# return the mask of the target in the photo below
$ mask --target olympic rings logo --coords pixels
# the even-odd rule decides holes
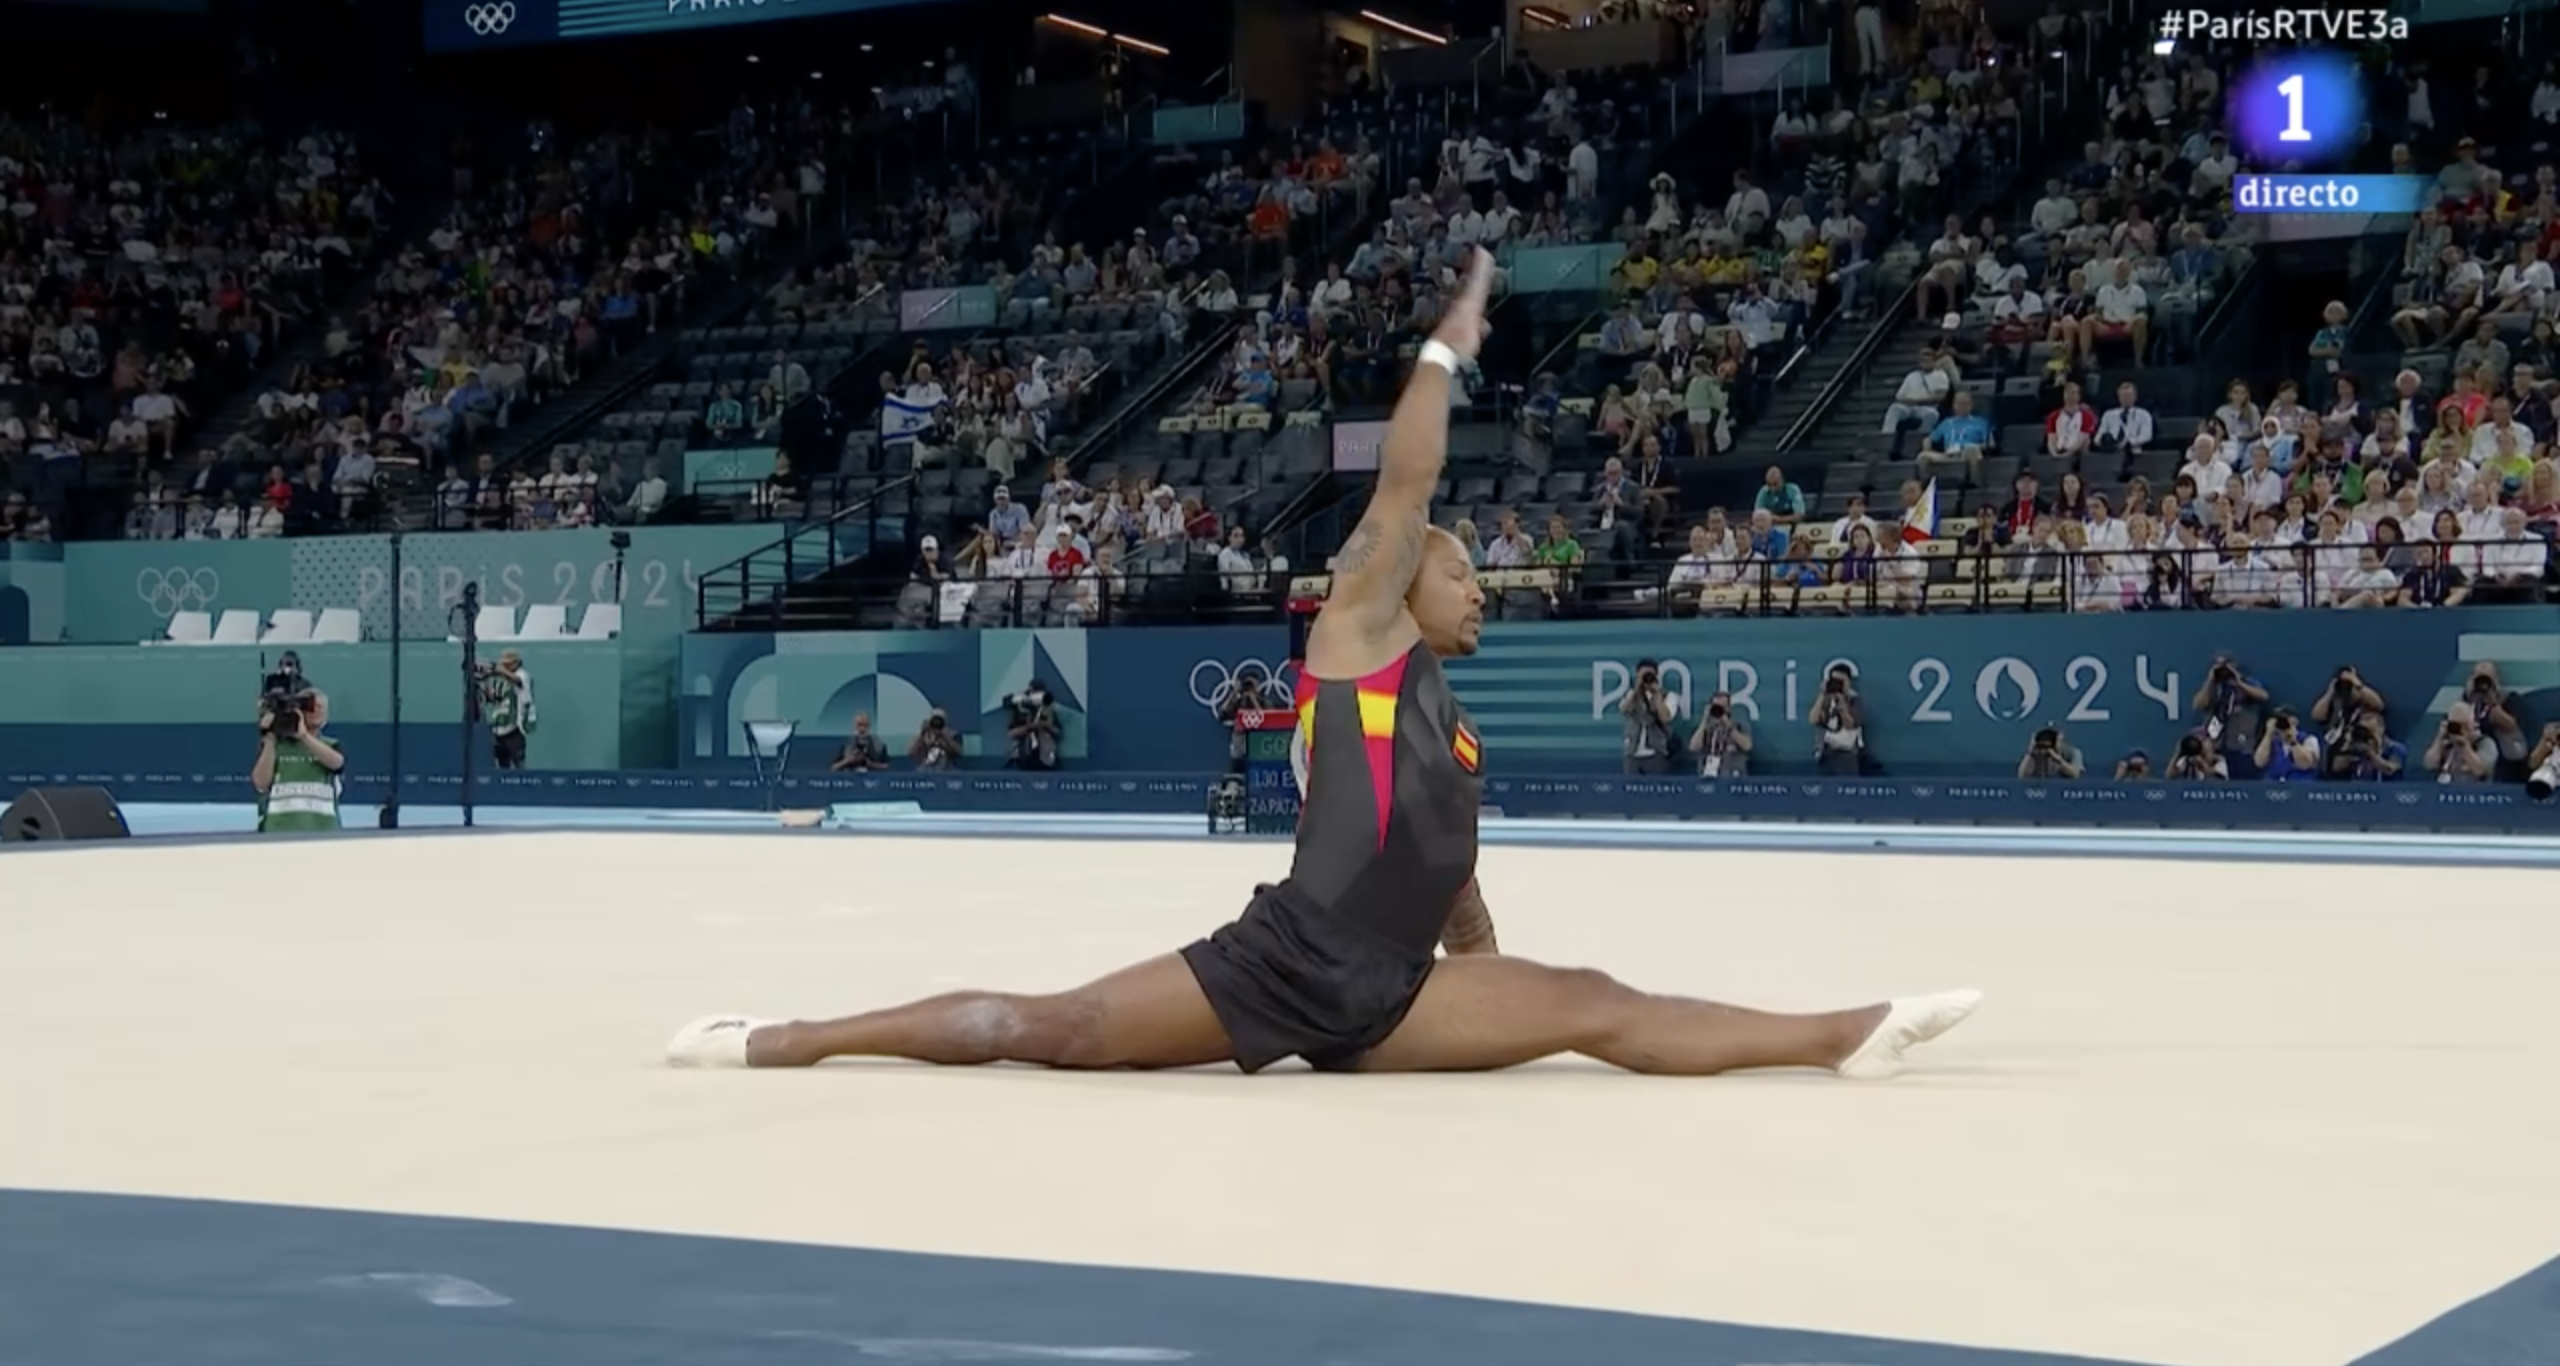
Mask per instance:
[[[490,37],[505,33],[513,24],[517,16],[517,9],[512,0],[495,0],[495,3],[479,3],[466,6],[463,11],[463,21],[473,34],[483,37]]]
[[[185,610],[202,610],[210,607],[220,592],[219,575],[212,568],[200,567],[195,569],[179,568],[166,570],[147,568],[137,574],[135,584],[138,597],[158,616],[166,618]]]
[[[1190,694],[1197,704],[1213,713],[1233,695],[1241,678],[1260,678],[1262,703],[1270,710],[1292,710],[1296,704],[1288,674],[1262,661],[1248,658],[1230,665],[1217,660],[1205,659],[1195,663],[1189,675]]]

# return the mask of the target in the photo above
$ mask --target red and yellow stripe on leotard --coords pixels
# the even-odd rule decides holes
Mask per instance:
[[[1363,744],[1374,793],[1379,845],[1384,846],[1392,806],[1394,745],[1398,700],[1407,657],[1399,657],[1392,665],[1358,679],[1354,686]],[[1318,681],[1300,708],[1298,726],[1311,765],[1314,752],[1317,700],[1324,686]],[[1313,682],[1313,675],[1301,675]]]

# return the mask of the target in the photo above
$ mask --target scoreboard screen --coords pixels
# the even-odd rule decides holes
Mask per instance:
[[[916,4],[919,0],[423,0],[424,49],[432,53],[456,53],[658,33],[699,32],[774,21],[881,10]]]
[[[1294,836],[1301,806],[1293,759],[1297,717],[1293,710],[1278,709],[1243,718],[1246,723],[1245,796],[1245,827],[1248,834]]]

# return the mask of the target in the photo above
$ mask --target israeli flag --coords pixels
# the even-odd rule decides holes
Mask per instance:
[[[930,425],[934,414],[940,405],[915,403],[895,394],[884,398],[879,417],[879,435],[884,442],[912,440],[917,433]]]

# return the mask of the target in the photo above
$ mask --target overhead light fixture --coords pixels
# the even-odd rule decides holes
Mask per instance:
[[[1571,20],[1559,11],[1532,4],[1521,9],[1521,17],[1530,23],[1542,27],[1562,29],[1571,27]]]
[[[1361,17],[1388,29],[1418,41],[1436,46],[1446,46],[1449,39],[1372,10],[1364,9],[1358,12]]]
[[[745,59],[748,64],[760,64],[761,60],[761,56],[754,54],[748,54]]]
[[[1114,33],[1100,26],[1054,13],[1041,15],[1042,21],[1091,38],[1110,42],[1129,49],[1159,57],[1170,57],[1169,49],[1156,43],[1123,34]]]
[[[859,51],[863,53],[870,53],[874,51],[874,44],[866,42],[859,45]]]

